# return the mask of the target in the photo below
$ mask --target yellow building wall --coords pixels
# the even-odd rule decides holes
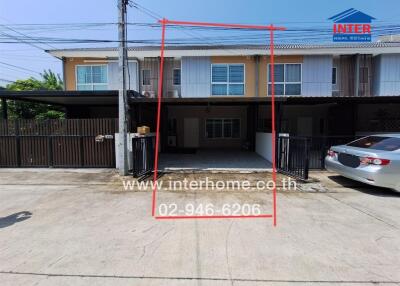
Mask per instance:
[[[68,90],[76,90],[76,65],[80,65],[101,64],[106,64],[106,62],[104,59],[88,58],[66,58],[64,65],[65,85],[65,89]],[[90,62],[86,61],[90,60]]]
[[[259,96],[262,97],[266,97],[267,95],[267,66],[270,62],[270,57],[268,56],[262,56],[260,60],[259,73]],[[277,63],[303,63],[303,56],[294,55],[292,56],[275,56],[274,58],[274,62]]]
[[[230,64],[231,63],[238,63],[245,64],[245,96],[252,97],[256,96],[255,75],[255,58],[252,56],[219,56],[217,57],[211,57],[211,63],[215,64],[220,63]],[[65,85],[66,90],[76,90],[76,65],[105,64],[107,60],[96,58],[66,58],[64,63]],[[267,96],[267,64],[269,64],[270,60],[269,56],[261,56],[259,64],[259,81],[258,88],[259,96]],[[303,63],[303,56],[293,55],[295,56],[275,56],[275,63]]]

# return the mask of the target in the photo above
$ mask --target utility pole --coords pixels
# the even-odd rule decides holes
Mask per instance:
[[[128,0],[118,0],[118,9],[119,15],[118,20],[119,56],[118,62],[119,68],[119,98],[118,102],[119,110],[119,135],[118,148],[117,153],[119,157],[119,164],[120,162],[119,171],[120,175],[126,176],[128,173],[128,162],[127,133],[128,129],[127,112],[127,100],[126,79],[127,71],[126,73],[127,58],[126,35],[126,30],[127,8]]]

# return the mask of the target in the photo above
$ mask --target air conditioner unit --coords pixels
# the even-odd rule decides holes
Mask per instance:
[[[142,95],[147,98],[155,98],[155,91],[142,91]]]

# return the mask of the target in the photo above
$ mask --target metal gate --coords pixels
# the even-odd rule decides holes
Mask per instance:
[[[307,180],[309,171],[309,144],[308,139],[304,137],[284,136],[278,136],[277,153],[277,168],[279,172],[302,180]]]
[[[146,175],[150,173],[154,170],[154,156],[155,152],[154,145],[155,136],[146,136],[144,137],[136,137],[132,139],[132,156],[133,176],[138,177]]]
[[[346,144],[358,138],[355,136],[315,136],[313,137],[309,137],[309,169],[325,169],[325,158],[328,151],[330,147],[337,145]]]
[[[0,167],[115,167],[115,146],[114,135],[118,129],[118,124],[117,119],[53,119],[49,120],[6,120],[0,121]]]

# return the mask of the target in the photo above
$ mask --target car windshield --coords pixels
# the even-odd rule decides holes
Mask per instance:
[[[393,137],[373,136],[367,136],[369,137],[362,138],[346,145],[349,146],[363,148],[370,149],[388,151],[394,151],[400,149],[400,138]]]

